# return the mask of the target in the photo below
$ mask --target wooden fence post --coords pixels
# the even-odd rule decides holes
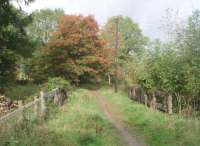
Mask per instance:
[[[172,103],[173,105],[172,100],[172,96],[173,95],[169,94],[167,100],[167,106],[168,110],[167,108],[168,114],[172,114],[173,113],[172,109],[173,107]]]
[[[55,91],[54,99],[54,103],[57,107],[59,104],[59,97],[60,99],[59,95],[60,97],[59,93],[60,94],[58,90]]]
[[[108,75],[108,83],[110,87],[111,85],[111,77],[109,73]]]
[[[145,93],[144,95],[145,101],[145,106],[148,106],[148,97]]]
[[[19,120],[19,122],[23,122],[24,118],[24,111],[22,111],[24,110],[20,111]],[[20,100],[18,102],[18,107],[19,109],[23,107],[23,102],[24,101]]]
[[[136,93],[136,88],[134,86],[131,91],[132,98],[133,100],[137,100]]]
[[[47,113],[46,101],[44,96],[44,92],[42,91],[40,92],[41,104],[41,115],[42,117],[46,117]]]
[[[154,91],[152,96],[154,96],[152,98],[150,107],[155,110],[156,108],[156,100],[155,93]]]
[[[37,96],[35,96],[34,98],[35,104],[34,111],[36,118],[39,114],[39,104]]]

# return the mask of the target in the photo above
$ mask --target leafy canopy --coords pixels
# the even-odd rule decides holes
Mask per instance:
[[[21,56],[25,57],[29,56],[32,52],[31,41],[30,43],[29,39],[26,34],[25,27],[29,24],[31,20],[29,16],[21,10],[16,9],[9,1],[4,0],[0,1],[0,19],[1,17],[0,26],[0,91],[12,81],[15,79],[16,62],[18,57]]]
[[[37,41],[41,44],[43,44],[47,43],[50,39],[52,35],[52,33],[56,31],[57,30],[59,21],[62,16],[64,16],[64,11],[61,9],[57,9],[53,10],[49,9],[44,9],[40,10],[37,10],[35,11],[31,14],[33,21],[27,28],[27,31],[30,36],[36,41]]]
[[[52,38],[45,47],[43,47],[41,53],[37,53],[36,57],[33,59],[32,64],[33,65],[32,70],[34,80],[46,80],[47,75],[48,76],[52,77],[56,76],[60,76],[71,81],[75,83],[84,82],[91,80],[97,80],[104,73],[107,68],[109,64],[105,54],[104,49],[105,41],[101,37],[99,28],[97,23],[93,17],[91,16],[84,17],[82,16],[67,15],[61,18],[58,30],[53,34]]]

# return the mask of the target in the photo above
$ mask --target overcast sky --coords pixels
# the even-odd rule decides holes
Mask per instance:
[[[200,0],[37,0],[29,6],[23,7],[24,10],[28,12],[32,12],[33,10],[47,8],[55,9],[56,8],[61,8],[65,10],[66,14],[77,14],[90,15],[94,15],[100,25],[105,24],[107,18],[116,15],[123,15],[128,16],[138,23],[143,30],[144,34],[152,38],[162,38],[162,32],[160,29],[162,17],[166,15],[166,9],[169,8],[179,12],[182,18],[190,16],[193,10],[200,8]]]

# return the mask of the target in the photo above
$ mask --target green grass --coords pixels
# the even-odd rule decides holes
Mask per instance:
[[[5,92],[5,96],[14,100],[27,100],[36,95],[36,93],[39,93],[41,89],[41,87],[39,85],[31,83],[28,83],[23,85],[17,84],[12,85],[7,88],[6,88]]]
[[[69,104],[62,109],[62,112],[59,113],[55,119],[49,122],[49,126],[52,130],[60,135],[63,135],[63,141],[66,141],[66,137],[70,142],[70,146],[119,146],[123,145],[120,142],[116,131],[110,124],[104,116],[97,102],[96,98],[89,96],[87,90],[79,89],[73,94]]]
[[[106,98],[109,101],[122,113],[124,121],[131,130],[138,134],[139,139],[145,142],[147,146],[200,146],[200,121],[191,119],[190,120],[186,119],[179,118],[179,117],[175,115],[171,116],[152,110],[148,108],[143,105],[137,103],[130,100],[125,93],[119,93],[115,94],[112,90],[108,89],[101,89],[102,93]]]
[[[96,98],[89,95],[87,90],[81,89],[77,89],[72,95],[70,99],[67,104],[63,107],[58,109],[59,108],[51,108],[50,117],[45,121],[37,121],[25,123],[21,124],[23,125],[18,125],[16,129],[11,131],[6,137],[5,134],[0,132],[0,146],[123,146],[122,142],[121,142],[117,132],[107,120],[97,102]]]
[[[110,124],[104,115],[95,97],[91,96],[87,89],[77,89],[72,95],[63,108],[51,107],[50,110],[50,115],[46,121],[38,120],[27,121],[23,123],[18,123],[10,128],[5,132],[0,131],[0,146],[124,146],[120,139],[118,131]],[[109,89],[100,89],[106,100],[111,103],[114,108],[119,110],[120,116],[129,129],[142,141],[148,146],[200,146],[200,125],[199,121],[191,119],[182,119],[175,115],[171,116],[150,109],[142,105],[128,99],[127,95],[121,92],[117,94],[113,93],[113,91]],[[14,123],[12,119],[9,123]]]

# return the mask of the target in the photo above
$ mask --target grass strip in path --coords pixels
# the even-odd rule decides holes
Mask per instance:
[[[125,144],[123,145],[132,146],[141,146],[143,145],[139,144],[135,137],[131,134],[130,134],[128,129],[126,128],[121,119],[121,114],[113,107],[112,103],[108,102],[100,93],[100,92],[95,91],[97,92],[92,92],[94,96],[96,96],[100,105],[101,105],[102,109],[104,112],[104,113],[112,125],[119,131],[121,139],[122,139],[122,142],[123,140]]]

